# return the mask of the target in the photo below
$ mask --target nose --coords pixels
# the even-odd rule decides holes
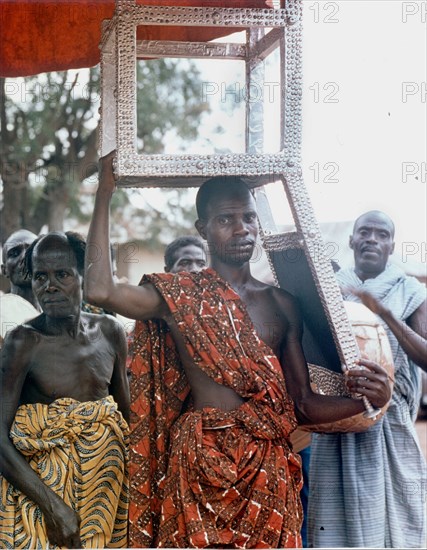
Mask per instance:
[[[188,268],[189,272],[194,273],[199,271],[200,269],[196,262],[192,262],[189,266]]]
[[[249,231],[248,227],[246,223],[243,219],[238,219],[235,224],[234,229],[235,234],[242,235],[248,235]]]
[[[366,240],[369,242],[377,242],[376,232],[373,230],[371,231],[370,231],[368,235]]]
[[[48,292],[52,293],[58,291],[58,290],[55,284],[54,278],[53,276],[51,277],[47,277],[45,284],[46,290]]]

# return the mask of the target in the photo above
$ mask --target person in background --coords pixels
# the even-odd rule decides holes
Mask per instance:
[[[38,315],[40,310],[31,288],[31,281],[26,274],[24,266],[24,261],[25,252],[38,236],[24,228],[11,234],[4,243],[2,254],[3,262],[1,266],[2,275],[8,278],[10,282],[10,292],[0,296],[0,347],[8,330]]]
[[[109,205],[115,186],[112,165],[113,153],[100,160],[100,178],[89,235],[84,282],[86,298],[91,302],[137,320],[135,357],[132,363],[131,438],[130,472],[131,476],[130,542],[134,547],[300,547],[302,514],[299,493],[301,486],[300,460],[289,440],[290,433],[301,423],[334,421],[364,411],[363,403],[356,399],[318,395],[311,390],[306,362],[301,347],[302,324],[295,300],[288,292],[256,280],[251,274],[250,262],[256,243],[258,224],[255,202],[248,188],[240,178],[221,177],[206,181],[199,190],[196,201],[198,216],[196,227],[201,237],[207,241],[212,267],[195,273],[167,273],[147,275],[139,286],[117,284],[112,277],[108,254],[90,255],[89,250],[109,250]],[[352,369],[347,383],[351,391],[357,386],[377,406],[383,406],[390,398],[390,385],[385,370],[371,361],[360,360],[365,369]]]
[[[176,238],[166,247],[164,255],[164,263],[165,261],[164,271],[168,273],[177,273],[180,271],[193,272],[197,272],[207,267],[207,260],[205,248],[203,242],[197,237],[189,235]]]
[[[349,244],[354,253],[354,268],[340,270],[336,274],[345,299],[362,303],[380,317],[389,338],[395,365],[395,381],[391,402],[385,415],[366,432],[342,434],[313,434],[311,450],[309,516],[309,545],[313,547],[358,547],[425,548],[426,530],[425,502],[427,482],[426,465],[414,425],[419,401],[420,368],[427,371],[427,311],[426,288],[413,277],[406,276],[402,270],[388,261],[395,248],[394,238],[395,226],[389,216],[379,211],[371,211],[361,215],[355,222]]]
[[[127,547],[128,493],[127,459],[129,404],[129,391],[125,369],[126,343],[124,331],[119,322],[109,316],[81,312],[85,241],[80,235],[69,232],[47,234],[34,241],[26,253],[26,269],[30,276],[33,291],[42,309],[42,313],[26,323],[18,326],[7,334],[2,351],[2,368],[0,372],[0,400],[2,407],[0,424],[0,548],[44,548],[53,547],[82,548]]]

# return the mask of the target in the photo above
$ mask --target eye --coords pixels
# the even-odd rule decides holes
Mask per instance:
[[[69,277],[69,273],[65,271],[61,271],[57,272],[57,275],[56,275],[58,279],[64,279],[68,277]]]
[[[44,283],[42,282],[46,281],[46,275],[45,275],[41,273],[35,273],[32,278],[35,282],[36,281],[40,283]]]
[[[20,250],[15,248],[15,249],[10,250],[7,254],[7,257],[10,258],[15,258],[19,256],[20,256],[21,252]]]
[[[247,213],[245,216],[245,221],[248,223],[253,223],[256,221],[257,217],[257,216],[255,212],[250,212],[252,213]]]
[[[230,221],[230,217],[228,216],[218,216],[217,220],[220,225],[225,225],[229,223]]]

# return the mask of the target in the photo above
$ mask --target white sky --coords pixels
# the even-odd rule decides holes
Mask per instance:
[[[334,2],[304,2],[305,13],[303,125],[303,156],[305,180],[310,192],[319,221],[353,219],[365,210],[378,208],[385,211],[395,220],[400,238],[426,243],[426,117],[427,45],[426,2],[416,2],[358,0]],[[335,163],[339,170],[336,183],[314,182],[314,170],[309,168],[317,162],[321,168],[328,162]],[[340,88],[336,95],[338,103],[314,103],[314,90],[309,89],[315,82],[319,83],[320,99],[337,88],[326,83],[334,83]],[[339,22],[335,23],[321,22],[326,15]],[[319,23],[314,22],[315,14],[318,9]]]

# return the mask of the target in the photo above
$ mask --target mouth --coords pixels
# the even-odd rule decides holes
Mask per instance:
[[[230,250],[247,250],[254,247],[255,243],[251,240],[242,240],[244,241],[240,241],[232,243],[229,245]]]
[[[45,305],[58,305],[63,304],[67,302],[67,300],[63,299],[57,299],[55,300],[44,300],[43,303]]]
[[[379,253],[378,249],[371,247],[366,246],[368,247],[363,247],[361,250],[362,253],[374,254],[378,255]]]

